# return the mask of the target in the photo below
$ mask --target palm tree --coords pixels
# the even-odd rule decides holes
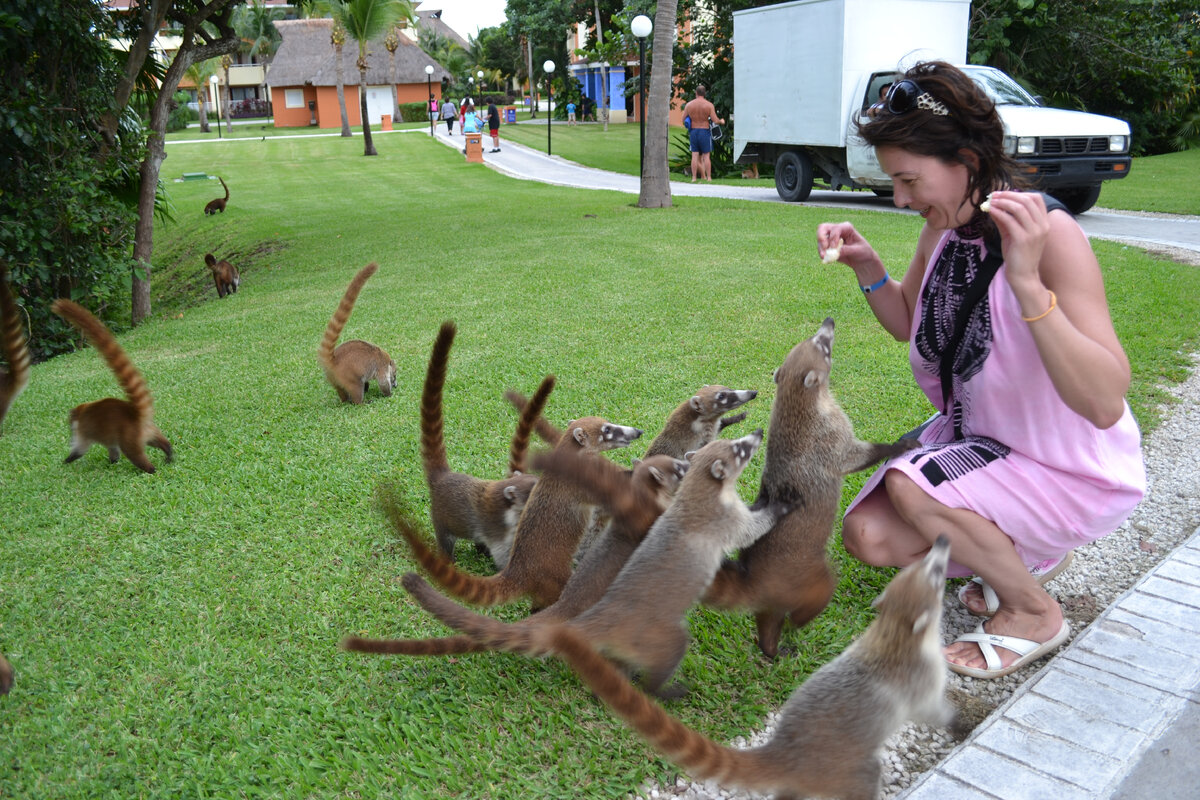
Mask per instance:
[[[348,115],[345,103],[344,80],[344,72],[342,56],[342,52],[347,36],[347,30],[338,19],[336,13],[332,14],[334,20],[331,32],[331,42],[335,51],[335,67],[336,89],[342,124],[341,137],[352,137],[349,124]],[[330,5],[331,13],[335,7],[340,7],[338,0],[332,0]]]
[[[274,26],[274,21],[283,18],[283,10],[278,8],[266,8],[261,0],[252,0],[251,4],[235,8],[233,18],[234,27],[242,41],[247,53],[252,59],[257,57],[263,65],[263,80],[262,84],[263,96],[267,96],[266,81],[266,73],[270,63],[281,41],[281,37]]]
[[[642,208],[664,208],[672,206],[668,167],[668,146],[669,138],[668,119],[671,95],[673,91],[672,51],[678,4],[677,0],[659,0],[655,12],[652,57],[646,119],[646,146],[644,170],[641,177],[638,206]]]
[[[359,87],[360,106],[364,140],[364,155],[372,156],[377,154],[373,145],[368,117],[367,94],[368,46],[371,40],[378,38],[401,20],[412,22],[414,18],[412,4],[406,0],[335,0],[329,5],[335,21],[335,27],[342,27],[348,37],[357,42],[359,54],[356,64],[360,74]]]
[[[224,90],[223,107],[226,124],[226,133],[232,134],[231,111],[231,91],[229,79],[229,71],[233,63],[232,57],[228,54],[221,56],[220,63],[224,73]]]
[[[197,92],[198,111],[200,119],[200,129],[202,133],[211,133],[207,113],[207,94],[210,78],[217,73],[217,59],[208,59],[201,62],[195,62],[188,67],[184,74],[195,85]]]

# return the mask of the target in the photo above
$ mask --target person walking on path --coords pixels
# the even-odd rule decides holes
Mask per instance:
[[[498,109],[494,102],[490,102],[487,109],[487,119],[489,131],[493,144],[492,153],[500,152],[499,138],[500,116]]]
[[[448,135],[453,135],[453,127],[455,119],[458,117],[458,110],[453,101],[448,98],[444,100],[441,109],[441,116],[445,121],[447,128]]]
[[[939,533],[951,536],[951,577],[979,576],[958,593],[969,612],[988,619],[944,649],[948,669],[975,678],[998,678],[1049,654],[1071,634],[1061,607],[1041,585],[1064,569],[1073,549],[1110,534],[1130,515],[1147,490],[1139,430],[1125,397],[1130,384],[1130,364],[1114,331],[1099,265],[1086,236],[1065,207],[1037,192],[1021,191],[1022,171],[1005,150],[1003,126],[991,99],[960,70],[942,61],[918,63],[893,84],[878,114],[857,126],[893,183],[895,206],[915,209],[925,221],[903,278],[891,279],[880,256],[849,221],[817,226],[817,254],[849,265],[872,312],[888,334],[909,344],[909,359],[916,382],[939,413],[917,431],[918,448],[882,464],[851,503],[843,521],[843,541],[849,554],[872,566],[905,566],[921,559]]]
[[[684,116],[690,118],[691,124],[689,135],[691,159],[692,182],[698,180],[711,181],[712,175],[711,161],[712,141],[710,127],[712,123],[724,124],[724,120],[717,116],[715,108],[706,97],[706,88],[702,85],[696,88],[696,96],[683,107]]]

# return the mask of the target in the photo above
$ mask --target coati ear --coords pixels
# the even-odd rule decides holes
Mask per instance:
[[[690,463],[694,457],[697,451],[693,450],[691,451],[687,451],[684,455],[684,460]]]
[[[642,459],[634,457],[631,462],[631,467],[636,468],[641,462],[642,464]]]
[[[693,411],[699,413],[703,411],[701,399],[697,394],[689,399],[689,405]]]
[[[505,486],[503,490],[503,495],[506,501],[511,505],[515,504],[518,496],[516,486]]]
[[[927,611],[921,613],[913,623],[913,634],[921,634],[929,625],[931,616],[929,612]]]
[[[660,485],[666,485],[667,479],[665,475],[656,467],[650,467],[648,470],[653,480]]]
[[[586,447],[589,438],[586,430],[581,427],[576,427],[571,429],[571,435],[580,446]]]
[[[777,366],[772,372],[772,381],[778,385],[779,379],[779,369]]]
[[[719,481],[724,481],[726,474],[726,470],[722,460],[719,459],[714,461],[710,469],[712,476]]]
[[[816,370],[811,370],[805,374],[804,381],[804,386],[807,388],[811,388],[817,385],[821,382],[821,378],[819,374]]]

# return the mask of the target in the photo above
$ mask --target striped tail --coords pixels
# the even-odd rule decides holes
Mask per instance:
[[[107,327],[86,309],[70,300],[58,299],[51,304],[51,310],[77,327],[107,362],[143,423],[153,418],[153,401],[143,377],[129,359]]]
[[[2,421],[9,405],[26,386],[30,376],[31,359],[26,343],[17,306],[10,291],[6,274],[0,269],[0,349],[9,365],[7,376],[0,372],[0,378],[6,378],[0,385],[0,421]]]
[[[458,635],[447,637],[407,640],[403,639],[371,639],[352,636],[345,637],[340,644],[343,649],[353,651],[379,654],[418,655],[432,656],[443,655],[454,655],[488,651],[487,647],[466,635]]]
[[[341,333],[350,316],[358,296],[366,282],[377,271],[378,266],[375,262],[371,262],[357,273],[350,283],[327,327],[318,349],[318,357],[322,365],[327,371],[332,369],[334,350]]]
[[[456,326],[451,320],[442,323],[431,353],[421,400],[421,453],[427,479],[435,473],[449,470],[444,441],[443,392],[448,367],[449,353],[456,334]]]
[[[408,542],[418,563],[441,586],[456,597],[472,604],[487,607],[499,605],[520,599],[526,595],[525,589],[510,579],[504,571],[491,576],[478,576],[460,571],[453,562],[427,544],[415,524],[398,505],[392,492],[384,492],[383,506],[391,524]]]
[[[480,645],[480,649],[504,651],[532,656],[543,656],[549,652],[545,644],[539,643],[535,634],[535,627],[522,622],[507,623],[482,615],[458,605],[438,592],[416,573],[407,573],[402,580],[403,586],[424,608],[450,627],[455,628]]]
[[[539,416],[535,422],[535,431],[541,439],[552,447],[557,445],[564,432],[551,424],[543,417]],[[530,401],[523,394],[510,390],[505,392],[506,399],[521,413]]]
[[[548,375],[543,380],[532,399],[525,406],[521,414],[510,448],[510,454],[509,473],[525,472],[525,455],[528,449],[531,434],[537,421],[541,419],[541,415],[549,396],[555,385],[555,379],[553,375]]]
[[[552,626],[547,634],[552,651],[569,665],[599,698],[653,746],[695,778],[703,780],[714,780],[722,785],[755,786],[754,774],[763,768],[758,750],[743,751],[723,746],[692,730],[669,714],[657,703],[636,687],[616,668],[596,651],[581,634],[566,626]]]

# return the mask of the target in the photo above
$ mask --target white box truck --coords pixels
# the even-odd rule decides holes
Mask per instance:
[[[991,96],[1004,123],[1006,144],[1041,189],[1061,199],[1075,214],[1088,210],[1098,199],[1102,181],[1124,177],[1130,169],[1130,129],[1125,121],[1100,115],[1045,107],[1006,74],[994,68],[965,64],[970,0],[800,0],[734,12],[734,150],[734,162],[774,164],[777,191],[785,201],[806,200],[818,176],[835,188],[866,188],[890,196],[892,183],[881,170],[873,152],[856,135],[855,124],[878,99],[880,88],[894,81],[897,71],[920,61],[940,59],[961,67]]]

